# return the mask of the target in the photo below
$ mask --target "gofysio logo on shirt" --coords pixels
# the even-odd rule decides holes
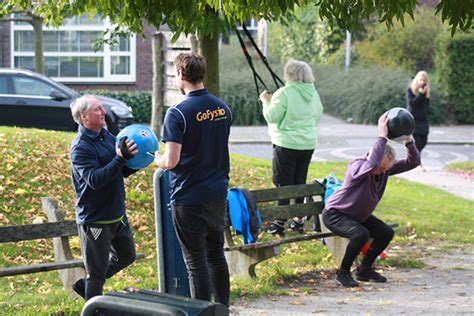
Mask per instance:
[[[213,121],[221,120],[227,118],[225,110],[219,107],[217,109],[213,110],[208,109],[204,112],[198,112],[196,115],[196,119],[199,123],[200,122],[208,120]]]

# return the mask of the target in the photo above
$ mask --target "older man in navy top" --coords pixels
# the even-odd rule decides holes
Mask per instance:
[[[203,57],[193,54],[180,54],[175,58],[176,83],[181,93],[186,95],[185,100],[168,110],[164,120],[162,140],[166,143],[163,157],[157,151],[155,161],[160,168],[170,169],[170,179],[173,222],[182,251],[188,272],[191,293],[191,297],[209,301],[213,292],[216,301],[229,306],[229,274],[223,248],[227,190],[229,178],[229,158],[228,141],[232,117],[230,109],[223,101],[209,93],[204,87],[203,82],[206,70],[206,64]]]
[[[74,291],[87,300],[102,293],[105,280],[132,263],[136,257],[135,246],[130,226],[125,213],[125,199],[124,178],[137,171],[127,168],[125,157],[130,158],[137,153],[136,146],[132,141],[128,140],[122,150],[116,144],[114,136],[105,129],[105,118],[106,112],[100,100],[93,96],[84,96],[75,100],[71,105],[72,116],[79,125],[79,130],[70,148],[71,168],[72,180],[76,195],[76,221],[78,225],[82,254],[88,276],[84,279],[79,279],[73,286]]]
[[[388,122],[386,113],[379,118],[378,125],[379,137],[366,157],[356,159],[350,162],[341,189],[335,192],[326,203],[323,213],[323,222],[329,229],[337,235],[350,239],[336,279],[345,287],[355,287],[359,284],[351,277],[350,270],[353,262],[371,236],[373,241],[356,273],[357,279],[363,281],[386,282],[386,278],[375,271],[372,266],[378,255],[387,247],[394,235],[393,229],[372,214],[383,195],[389,176],[411,170],[420,164],[420,156],[411,136],[406,137],[405,144],[407,151],[407,158],[402,160],[395,160],[395,152],[392,147],[387,144]]]

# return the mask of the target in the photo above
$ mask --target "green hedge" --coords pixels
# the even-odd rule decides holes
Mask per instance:
[[[151,92],[143,91],[136,92],[116,91],[94,90],[90,90],[88,91],[84,91],[84,94],[94,94],[117,99],[125,103],[132,108],[134,117],[136,123],[151,123],[151,108],[152,101]]]
[[[346,77],[342,67],[334,66],[312,66],[316,80],[315,85],[321,97],[325,112],[348,120],[357,123],[367,123],[376,124],[379,116],[388,109],[394,107],[406,107],[405,95],[411,75],[402,70],[390,69],[379,67],[372,68],[352,67]],[[232,109],[234,117],[234,125],[262,125],[266,124],[261,112],[261,105],[258,99],[251,71],[240,49],[231,38],[231,44],[222,46],[220,63],[221,85],[221,96]],[[431,83],[432,90],[430,118],[431,124],[442,124],[448,123],[448,113],[438,87],[435,83]],[[255,56],[253,60],[258,72],[264,79],[269,89],[275,91],[275,86],[267,71]],[[283,78],[283,66],[275,57],[270,63],[277,74]]]
[[[453,113],[456,120],[461,123],[474,124],[474,33],[461,33],[452,38],[447,33],[439,36],[436,60],[436,64],[438,72],[438,80],[443,94],[448,101],[449,107]]]
[[[392,107],[406,107],[405,94],[410,80],[410,76],[402,70],[396,70],[378,67],[370,68],[351,68],[347,76],[340,67],[317,67],[314,72],[316,80],[315,84],[322,100],[325,112],[355,123],[376,124],[379,116]],[[436,84],[431,84],[432,89],[430,119],[432,124],[446,123],[448,115]]]

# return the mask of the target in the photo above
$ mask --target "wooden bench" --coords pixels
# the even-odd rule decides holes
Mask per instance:
[[[323,185],[319,183],[289,186],[268,189],[264,189],[249,191],[257,198],[257,205],[263,222],[269,221],[280,218],[288,219],[297,216],[319,216],[324,207],[323,197],[325,189]],[[280,254],[280,246],[289,243],[318,239],[326,237],[334,236],[333,233],[319,233],[311,231],[300,235],[265,241],[244,245],[237,245],[235,238],[241,238],[241,236],[237,236],[232,232],[229,219],[225,230],[225,248],[230,274],[237,276],[249,278],[256,278],[255,267],[258,263]],[[306,203],[278,206],[275,202],[281,199],[289,199],[293,202],[295,198],[299,198],[312,197],[312,201]]]
[[[307,231],[303,234],[299,235],[244,245],[238,245],[235,240],[241,238],[241,236],[237,236],[232,232],[229,219],[227,219],[227,224],[225,230],[225,249],[230,274],[236,276],[247,278],[256,278],[255,268],[258,263],[273,257],[280,253],[280,246],[289,243],[332,237],[333,240],[329,246],[330,250],[336,261],[340,261],[344,253],[347,240],[342,237],[336,236],[322,225],[322,232]],[[249,191],[257,198],[257,205],[263,222],[271,221],[275,219],[283,218],[288,219],[298,216],[310,216],[319,217],[324,207],[324,194],[325,190],[324,185],[317,183],[289,186],[268,189],[264,189]],[[294,204],[277,206],[275,202],[281,199],[290,199]],[[294,199],[299,197],[306,198],[311,197],[308,202],[300,204],[295,204]],[[388,225],[395,228],[398,224],[390,224]],[[270,204],[267,202],[274,202]]]
[[[72,220],[64,220],[63,212],[56,200],[50,197],[42,198],[43,210],[47,213],[48,223],[7,226],[0,227],[0,243],[13,242],[52,238],[54,250],[54,262],[0,268],[0,277],[12,276],[26,274],[58,270],[61,279],[66,289],[71,289],[72,285],[76,280],[85,276],[84,264],[82,259],[74,258],[70,248],[69,237],[78,235],[78,228],[76,222]],[[137,259],[145,258],[143,254],[137,254]]]

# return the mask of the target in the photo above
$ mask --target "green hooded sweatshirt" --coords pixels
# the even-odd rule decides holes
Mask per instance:
[[[270,102],[263,102],[263,115],[269,126],[269,134],[272,140],[272,143],[281,147],[298,150],[310,150],[316,148],[317,138],[317,126],[323,113],[323,107],[318,93],[312,83],[292,82],[287,82],[284,87],[277,90],[273,95]]]

